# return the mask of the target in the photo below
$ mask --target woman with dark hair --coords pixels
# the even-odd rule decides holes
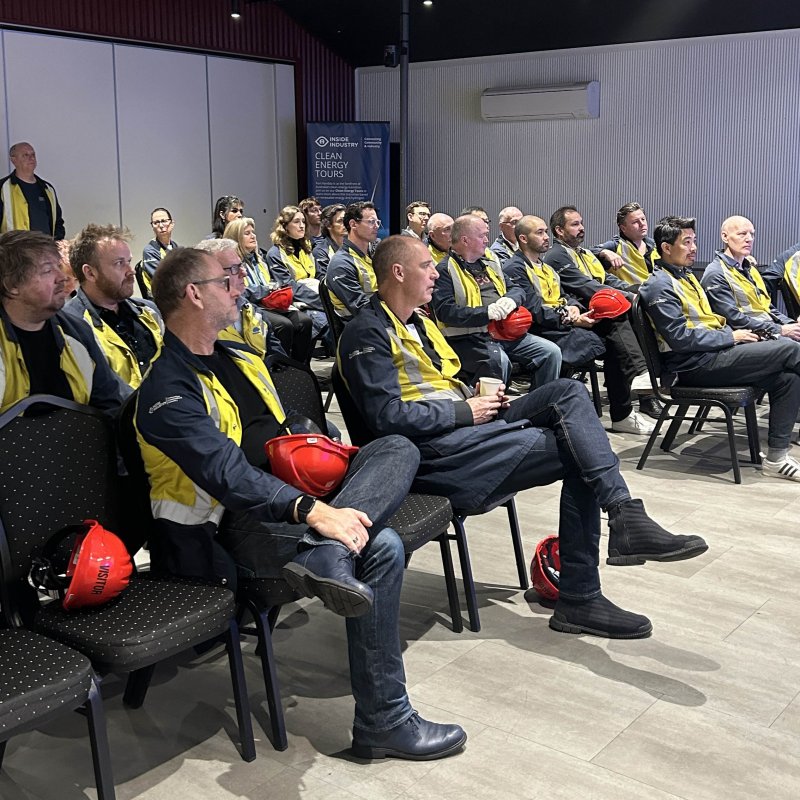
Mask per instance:
[[[259,248],[255,232],[254,219],[244,217],[231,221],[224,229],[223,238],[231,239],[237,243],[237,248],[244,270],[245,298],[254,305],[272,328],[287,354],[296,360],[307,364],[310,360],[312,349],[312,321],[309,316],[290,304],[285,308],[278,308],[269,298],[276,290],[281,288],[281,283],[270,271],[265,258],[265,252]]]
[[[244,202],[236,196],[232,195],[227,195],[219,198],[216,202],[212,217],[212,234],[207,238],[222,238],[226,225],[236,219],[243,218]]]
[[[341,247],[346,234],[344,224],[345,204],[332,204],[325,207],[321,213],[321,236],[311,252],[314,260],[318,279],[324,279],[330,260],[335,252]]]
[[[306,225],[304,213],[298,206],[291,205],[283,208],[276,219],[271,236],[272,246],[267,252],[266,257],[267,265],[271,275],[282,283],[292,287],[295,304],[311,317],[313,325],[313,338],[322,337],[327,351],[332,354],[335,348],[332,338],[327,335],[328,322],[319,295],[319,282],[314,261],[311,255],[311,242],[305,237]]]

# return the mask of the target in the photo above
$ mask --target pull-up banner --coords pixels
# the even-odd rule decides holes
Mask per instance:
[[[389,122],[312,122],[307,124],[307,142],[309,195],[316,197],[322,207],[334,203],[346,204],[367,200],[374,203],[383,222],[379,234],[380,239],[388,235],[390,207],[389,180],[390,171]]]

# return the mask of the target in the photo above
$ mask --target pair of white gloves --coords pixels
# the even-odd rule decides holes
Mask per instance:
[[[516,302],[509,297],[504,296],[489,305],[487,309],[489,320],[494,321],[503,320],[517,308]]]

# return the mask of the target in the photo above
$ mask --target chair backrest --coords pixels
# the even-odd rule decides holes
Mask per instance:
[[[634,299],[631,312],[631,317],[635,334],[644,356],[654,391],[661,399],[661,378],[664,371],[662,365],[655,331],[638,295]]]
[[[345,322],[336,312],[331,299],[329,290],[324,279],[319,283],[319,293],[326,316],[335,341],[337,344],[344,329]]]
[[[338,365],[334,363],[331,373],[331,383],[338,402],[339,407],[351,440],[352,444],[360,447],[365,445],[376,438],[365,422],[348,389],[338,369]]]
[[[36,591],[26,583],[31,562],[51,536],[65,526],[96,518],[106,528],[115,532],[121,531],[125,514],[121,486],[118,476],[115,437],[110,419],[93,408],[46,395],[33,395],[13,405],[0,416],[0,568],[2,572],[2,604],[6,613],[19,613],[24,621],[38,606]]]
[[[327,431],[327,426],[321,392],[317,378],[309,367],[285,356],[272,354],[265,360],[287,416],[296,413],[308,418],[318,426],[323,432]]]
[[[138,261],[134,268],[135,278],[141,294],[144,299],[152,299],[152,295],[143,275],[143,270],[142,261]]]
[[[780,283],[780,293],[786,308],[787,315],[796,320],[800,314],[800,306],[791,287],[787,285],[786,281],[784,278]]]

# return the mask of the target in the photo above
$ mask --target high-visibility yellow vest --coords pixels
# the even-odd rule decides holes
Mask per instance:
[[[316,270],[315,263],[311,255],[302,250],[294,254],[289,254],[284,248],[279,248],[281,259],[295,280],[301,280],[307,278],[315,278],[316,274]]]
[[[531,264],[526,261],[526,273],[531,283],[536,287],[538,292],[542,296],[544,304],[551,307],[565,306],[566,302],[562,295],[559,277],[555,271],[548,265],[542,262],[535,263]]]
[[[477,308],[483,306],[483,301],[478,283],[471,273],[461,267],[457,259],[451,255],[445,264],[452,281],[455,303],[462,307]],[[501,298],[506,294],[506,286],[502,271],[496,258],[488,259],[483,258],[482,262],[491,281]],[[465,327],[449,326],[440,321],[438,325],[445,336],[456,336],[487,331],[487,326]]]
[[[30,230],[30,224],[28,203],[22,190],[18,185],[13,183],[9,177],[2,185],[3,217],[0,221],[0,234],[12,230]],[[55,235],[55,227],[57,220],[57,202],[55,193],[52,187],[44,181],[45,194],[50,206],[50,216],[52,223],[51,235]]]
[[[746,269],[749,278],[720,258],[724,276],[732,292],[738,308],[745,314],[751,317],[772,321],[770,312],[771,304],[771,299],[761,275],[752,262],[746,259],[742,266]]]
[[[624,263],[622,267],[612,269],[615,275],[621,280],[631,284],[642,284],[652,272],[655,263],[659,257],[657,249],[653,247],[646,255],[641,253],[637,247],[627,239],[621,237],[615,249],[617,254],[622,258]]]
[[[259,353],[262,359],[266,356],[266,341],[268,326],[264,319],[258,314],[250,303],[245,303],[240,310],[241,333],[234,324],[220,331],[217,338],[224,341],[230,341],[244,343]]]

